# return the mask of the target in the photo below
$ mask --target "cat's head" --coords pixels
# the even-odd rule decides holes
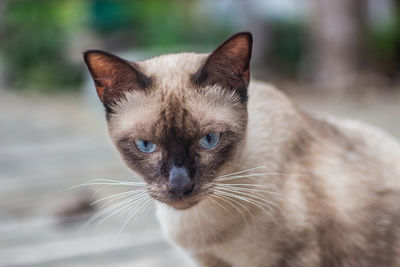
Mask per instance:
[[[211,54],[202,54],[186,53],[161,56],[141,62],[130,62],[102,51],[88,51],[83,55],[95,84],[98,96],[105,106],[109,131],[112,139],[127,165],[141,175],[148,184],[148,191],[151,196],[178,209],[189,208],[206,197],[213,184],[214,179],[225,165],[236,158],[245,139],[247,122],[247,91],[250,75],[250,61],[252,45],[252,37],[250,33],[245,32],[236,34],[224,42]]]

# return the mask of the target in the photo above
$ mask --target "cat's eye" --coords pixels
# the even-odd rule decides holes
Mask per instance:
[[[145,153],[151,153],[155,151],[157,146],[153,143],[149,141],[145,140],[135,140],[135,144],[137,148],[141,151]]]
[[[210,133],[202,137],[199,141],[200,146],[206,149],[211,149],[215,147],[218,143],[220,139],[221,134],[219,133]]]

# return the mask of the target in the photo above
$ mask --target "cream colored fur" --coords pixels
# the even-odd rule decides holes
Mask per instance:
[[[268,84],[253,81],[249,88],[249,124],[246,144],[240,156],[223,170],[220,175],[265,165],[270,173],[282,173],[283,175],[266,175],[254,181],[258,184],[274,185],[278,192],[284,194],[284,198],[269,196],[281,211],[275,209],[272,213],[276,216],[269,216],[261,210],[246,202],[241,203],[250,209],[255,219],[255,223],[248,217],[247,223],[241,215],[226,203],[220,201],[230,212],[230,214],[209,200],[205,200],[189,210],[177,211],[163,204],[158,205],[157,212],[160,223],[167,238],[181,246],[206,266],[224,266],[220,259],[232,266],[271,266],[280,256],[275,246],[283,239],[288,239],[312,227],[315,214],[309,210],[315,208],[309,203],[314,203],[319,214],[324,217],[324,207],[319,207],[318,199],[313,196],[307,196],[309,188],[309,173],[313,174],[313,183],[317,183],[328,200],[330,205],[341,221],[352,226],[358,226],[361,231],[346,233],[363,247],[365,241],[362,237],[364,214],[363,205],[374,200],[374,196],[369,194],[370,188],[393,189],[399,190],[400,180],[400,147],[398,143],[382,131],[361,123],[347,120],[325,119],[345,135],[361,143],[360,151],[350,152],[342,148],[328,135],[322,134],[284,95]],[[288,156],[287,145],[303,131],[315,139],[308,147],[305,156],[310,159],[305,164],[302,158],[292,158]],[[317,244],[311,244],[293,266],[320,266]],[[389,205],[400,205],[400,203],[385,203]],[[400,264],[397,257],[396,267]],[[342,155],[347,154],[348,160]],[[240,182],[234,179],[233,183]]]
[[[400,251],[398,223],[395,219],[399,212],[400,146],[396,141],[381,131],[361,123],[331,118],[316,118],[297,109],[286,96],[268,84],[252,81],[249,86],[248,123],[246,140],[232,161],[224,165],[219,175],[223,175],[262,166],[266,167],[249,173],[264,172],[270,173],[255,179],[232,180],[225,183],[253,183],[271,186],[274,192],[258,194],[271,203],[266,211],[246,201],[237,200],[240,204],[207,198],[188,210],[176,210],[164,204],[158,204],[157,211],[159,220],[166,237],[194,257],[200,266],[233,266],[237,267],[260,266],[354,266],[375,266],[368,257],[384,253],[378,248],[387,241],[385,229],[394,229],[390,234],[395,240],[390,246],[394,253],[388,254],[392,266],[400,266]],[[207,101],[195,95],[188,75],[195,72],[206,59],[206,55],[188,54],[164,56],[138,63],[142,71],[154,79],[156,90],[147,97],[139,92],[128,92],[125,99],[114,105],[115,114],[110,116],[109,129],[114,142],[128,132],[138,131],[137,125],[152,124],[162,97],[169,96],[177,97],[186,96],[189,100],[190,111],[200,120],[210,119],[208,114],[214,114],[213,120],[235,119],[229,116],[237,109],[231,104],[237,102],[234,94],[228,102],[218,87],[209,88]],[[335,263],[337,257],[346,260]],[[376,249],[370,242],[377,242]],[[327,251],[332,251],[333,255],[326,255]]]

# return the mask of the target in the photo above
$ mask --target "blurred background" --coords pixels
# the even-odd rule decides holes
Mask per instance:
[[[138,180],[134,174],[124,166],[108,138],[103,111],[82,59],[82,53],[87,49],[102,49],[136,61],[162,54],[181,52],[210,52],[221,42],[236,32],[246,30],[253,32],[254,44],[252,63],[252,78],[271,82],[285,92],[304,109],[319,113],[359,119],[379,126],[400,138],[400,0],[217,0],[169,0],[118,1],[104,0],[1,0],[0,5],[0,266],[189,266],[182,254],[163,240],[151,207],[127,223],[130,210],[123,210],[109,217],[118,207],[104,213],[82,230],[82,226],[97,212],[113,205],[114,201],[102,201],[95,206],[90,203],[126,189],[115,186],[83,186],[68,190],[64,189],[95,179]]]

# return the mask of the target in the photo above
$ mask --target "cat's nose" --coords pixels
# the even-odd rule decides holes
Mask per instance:
[[[181,196],[189,194],[193,189],[194,185],[194,183],[190,178],[189,172],[187,168],[183,167],[179,167],[173,166],[170,171],[169,174],[168,186],[170,191],[176,195]]]

